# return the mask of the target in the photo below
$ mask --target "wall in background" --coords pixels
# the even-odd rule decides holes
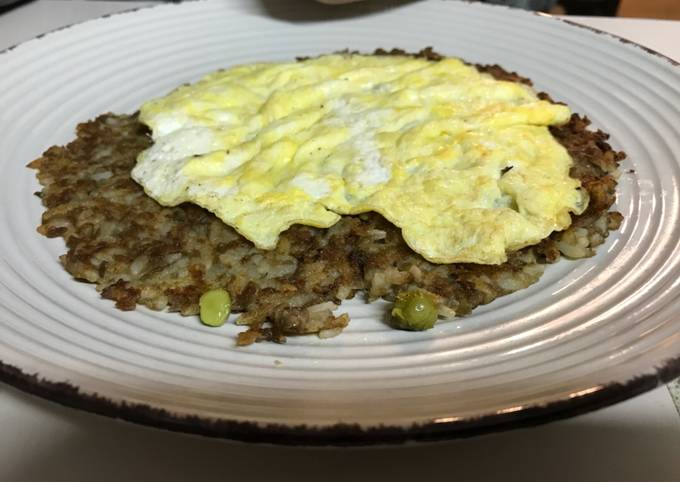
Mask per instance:
[[[636,17],[659,18],[680,20],[680,0],[621,0],[618,16],[627,17]]]

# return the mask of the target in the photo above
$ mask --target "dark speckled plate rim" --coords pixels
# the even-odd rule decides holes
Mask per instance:
[[[436,420],[404,426],[389,425],[363,426],[356,424],[339,423],[327,426],[271,424],[223,419],[214,419],[191,415],[180,415],[146,404],[118,402],[97,394],[84,393],[77,387],[67,382],[56,382],[40,378],[38,374],[29,374],[14,366],[0,362],[0,380],[22,391],[71,408],[156,428],[208,437],[229,439],[243,442],[298,446],[349,446],[401,444],[407,442],[430,442],[464,438],[534,426],[575,416],[612,405],[653,389],[680,376],[680,356],[667,361],[652,373],[635,377],[624,383],[611,383],[580,391],[579,395],[545,404],[529,406],[509,413],[494,413],[477,417],[447,421]]]
[[[356,424],[339,423],[327,426],[264,424],[256,422],[206,418],[194,415],[181,415],[146,404],[119,402],[95,393],[87,393],[66,381],[59,382],[43,378],[37,373],[30,374],[17,367],[0,360],[0,381],[29,394],[78,410],[165,430],[253,443],[265,443],[296,446],[349,446],[401,444],[409,441],[429,442],[464,438],[539,425],[583,414],[621,402],[651,390],[680,376],[680,355],[666,361],[652,373],[636,376],[623,383],[607,383],[582,390],[575,396],[541,405],[526,406],[516,411],[504,413],[493,413],[465,419],[443,417],[432,421],[405,426],[381,425],[366,427]],[[566,19],[537,12],[533,14],[555,20],[568,25],[613,38],[623,43],[637,47],[647,54],[663,59],[676,68],[680,66],[678,61],[626,38]],[[116,12],[55,29],[0,51],[0,56],[25,43],[46,37],[53,33],[87,22],[161,6],[168,3],[161,3]],[[511,8],[499,5],[485,5],[491,8]]]

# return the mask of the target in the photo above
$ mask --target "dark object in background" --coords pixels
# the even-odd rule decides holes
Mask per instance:
[[[621,0],[561,0],[560,4],[564,7],[567,14],[572,15],[599,16],[616,16],[620,1]]]
[[[0,15],[1,15],[23,5],[33,2],[35,0],[0,0]]]
[[[6,11],[10,9],[9,7],[16,3],[17,3],[21,0],[0,0],[0,13],[4,13],[4,11]]]
[[[575,15],[598,16],[615,16],[621,0],[560,0],[559,4],[563,6],[567,14]],[[553,5],[554,0],[524,0],[523,8],[529,8],[535,10],[548,11],[549,7]],[[10,10],[20,4],[29,2],[33,0],[0,0],[0,14]],[[518,6],[516,1],[510,0],[486,0],[490,3],[502,4]]]

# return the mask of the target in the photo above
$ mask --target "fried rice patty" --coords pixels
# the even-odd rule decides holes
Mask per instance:
[[[44,189],[38,194],[46,208],[38,232],[48,237],[63,237],[69,250],[59,260],[73,277],[95,284],[102,296],[115,301],[118,309],[133,310],[138,303],[155,310],[168,309],[186,315],[197,315],[199,295],[212,288],[225,287],[232,296],[234,311],[243,313],[238,322],[250,327],[239,335],[238,343],[243,345],[262,340],[284,342],[287,335],[317,333],[324,338],[339,333],[350,319],[345,315],[333,316],[335,304],[363,290],[370,301],[381,297],[391,301],[400,291],[418,288],[434,293],[441,303],[440,315],[463,315],[482,304],[531,285],[540,278],[545,264],[557,261],[561,254],[576,259],[593,255],[594,250],[621,221],[621,214],[607,211],[615,200],[617,165],[626,155],[611,149],[606,133],[588,130],[589,120],[574,114],[568,124],[550,129],[555,138],[567,149],[575,161],[570,175],[580,181],[591,197],[588,209],[574,218],[569,230],[554,233],[540,243],[509,254],[508,261],[502,265],[432,264],[406,246],[399,229],[375,213],[344,217],[328,230],[295,224],[281,236],[276,249],[269,251],[258,249],[211,213],[195,205],[185,204],[175,207],[161,207],[129,177],[138,154],[152,144],[148,131],[134,115],[104,114],[77,127],[77,139],[65,146],[53,146],[28,166],[38,170],[38,179]],[[495,66],[476,66],[496,78],[530,84],[529,80]],[[418,54],[434,60],[441,58],[429,49]],[[376,54],[404,53],[398,50]]]

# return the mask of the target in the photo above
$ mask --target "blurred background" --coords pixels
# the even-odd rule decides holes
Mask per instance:
[[[623,0],[619,8],[619,16],[638,17],[662,18],[669,19],[680,19],[680,1],[676,0]]]
[[[533,10],[538,10],[556,14],[584,15],[595,16],[612,16],[646,18],[669,19],[680,20],[680,0],[481,0],[490,3],[511,5]],[[15,8],[20,5],[30,3],[37,0],[0,0],[0,14]],[[299,0],[300,3],[309,2],[314,0]]]
[[[492,3],[518,6],[533,10],[539,10],[555,14],[632,17],[645,18],[654,18],[680,20],[680,0],[484,0],[488,3]],[[37,0],[0,0],[0,14],[24,4],[30,3]],[[55,0],[42,0],[46,2]],[[93,2],[102,0],[89,0]],[[299,0],[302,2],[311,0]]]
[[[564,0],[559,2],[556,9],[566,11],[565,13],[580,15],[601,15],[627,17],[649,18],[672,19],[680,19],[680,0]]]

